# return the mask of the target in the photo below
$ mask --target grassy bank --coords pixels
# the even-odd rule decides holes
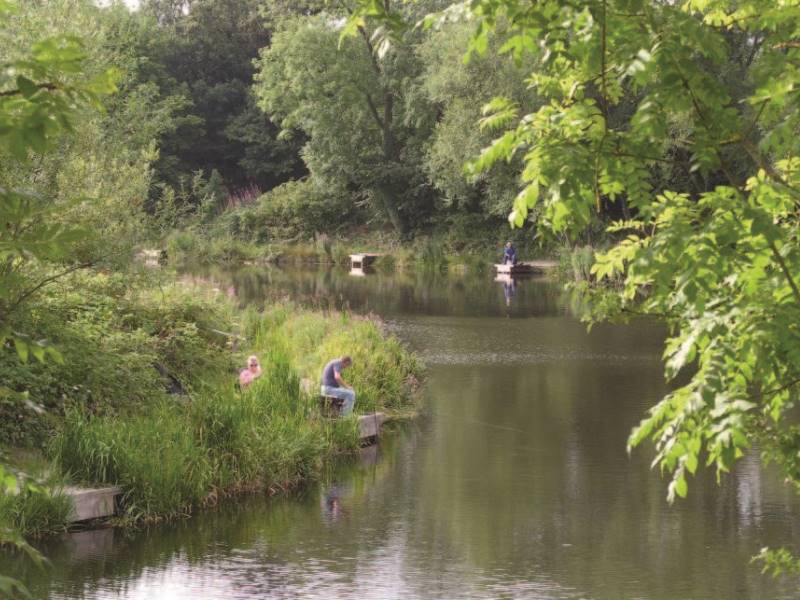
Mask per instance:
[[[356,359],[350,378],[358,391],[357,413],[382,408],[399,414],[413,412],[420,365],[377,321],[343,314],[324,315],[286,304],[271,305],[262,313],[236,310],[221,292],[169,283],[143,288],[121,288],[115,276],[79,275],[42,298],[28,330],[47,331],[64,356],[64,361],[20,364],[9,347],[0,352],[0,378],[14,391],[28,390],[28,395],[16,394],[13,402],[1,405],[6,414],[0,432],[2,445],[38,448],[49,460],[44,468],[27,470],[31,480],[41,480],[37,493],[0,496],[0,522],[31,536],[64,529],[68,506],[56,491],[63,481],[85,485],[116,484],[124,488],[120,504],[123,522],[141,522],[179,516],[233,494],[246,491],[281,491],[315,477],[329,458],[355,449],[358,443],[355,419],[328,421],[318,415],[316,384],[322,365],[333,356],[348,353]],[[249,353],[259,355],[265,373],[243,394],[234,388],[238,367]],[[301,393],[300,378],[312,377],[311,393]],[[61,323],[61,331],[47,330],[50,324]]]
[[[507,236],[511,235],[520,255],[525,259],[546,257],[548,253],[530,240],[505,230],[464,239],[451,233],[441,232],[418,236],[412,240],[401,240],[395,234],[375,231],[364,233],[355,232],[337,237],[322,236],[286,241],[262,242],[243,240],[232,235],[202,228],[196,228],[173,232],[164,242],[169,259],[174,264],[192,263],[196,265],[266,263],[284,265],[349,265],[349,255],[361,252],[376,252],[382,255],[374,264],[374,268],[385,271],[420,269],[435,271],[462,270],[481,271],[500,259]]]
[[[396,338],[386,333],[380,320],[376,317],[355,316],[345,312],[324,314],[301,309],[293,304],[284,303],[267,307],[262,314],[251,310],[247,315],[245,330],[256,348],[287,356],[294,371],[304,377],[312,380],[315,396],[321,370],[330,358],[347,354],[353,358],[353,365],[347,373],[347,379],[357,391],[357,412],[387,410],[399,413],[414,409],[416,391],[421,368],[417,359],[404,348]]]

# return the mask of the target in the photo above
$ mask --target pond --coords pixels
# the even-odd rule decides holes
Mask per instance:
[[[746,457],[718,486],[713,473],[706,470],[690,481],[690,497],[671,506],[665,500],[667,481],[649,467],[653,452],[645,447],[628,456],[624,447],[629,431],[667,390],[660,362],[664,332],[658,323],[643,321],[628,325],[600,325],[589,333],[573,312],[580,308],[552,282],[537,278],[510,283],[494,281],[492,275],[375,274],[360,278],[339,270],[293,271],[250,268],[237,273],[215,272],[185,276],[187,282],[200,276],[243,303],[259,305],[265,298],[287,296],[319,308],[338,307],[381,315],[392,330],[418,352],[428,364],[425,415],[416,422],[397,428],[355,459],[331,468],[321,481],[290,497],[251,496],[182,521],[137,531],[102,530],[68,534],[43,546],[53,566],[27,578],[36,598],[262,598],[266,597],[383,598],[795,598],[798,583],[764,577],[748,560],[764,545],[792,544],[800,533],[800,507],[793,491],[773,471],[761,469],[757,453]]]

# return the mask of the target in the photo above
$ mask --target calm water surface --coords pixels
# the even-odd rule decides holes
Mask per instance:
[[[427,414],[417,422],[399,429],[349,463],[334,467],[321,482],[290,498],[253,497],[178,523],[132,532],[106,530],[70,534],[44,546],[54,566],[42,574],[26,574],[36,597],[60,598],[378,598],[582,598],[613,599],[798,598],[797,581],[772,581],[747,562],[764,545],[793,544],[800,532],[800,505],[774,472],[762,470],[755,455],[742,460],[735,472],[718,487],[711,472],[691,480],[689,498],[670,507],[665,500],[666,482],[648,466],[653,454],[645,448],[628,457],[624,445],[629,430],[666,390],[661,371],[662,330],[656,323],[597,327],[589,334],[573,314],[569,301],[555,285],[535,278],[510,287],[487,276],[374,275],[362,278],[335,271],[293,273],[253,269],[235,274],[209,273],[220,293],[234,295],[244,304],[259,304],[266,297],[288,296],[318,307],[348,306],[352,311],[377,313],[428,362]]]

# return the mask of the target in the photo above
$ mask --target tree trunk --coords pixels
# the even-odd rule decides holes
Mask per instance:
[[[389,166],[398,161],[396,143],[392,129],[394,99],[391,91],[387,89],[383,91],[382,150],[385,163]],[[388,181],[381,182],[378,187],[388,216],[397,233],[404,237],[406,231],[404,222],[399,212],[392,178],[388,177]]]
[[[394,192],[390,184],[384,183],[380,183],[374,187],[373,193],[382,207],[393,227],[399,235],[404,236],[406,232],[405,224],[398,210]]]
[[[364,94],[369,111],[381,131],[381,147],[382,157],[389,174],[382,177],[372,187],[372,191],[396,231],[403,237],[406,232],[405,224],[399,211],[396,198],[394,177],[391,176],[392,166],[399,163],[397,144],[393,131],[394,113],[394,96],[392,92],[384,82],[384,72],[377,58],[370,37],[364,28],[360,26],[359,30],[370,58],[371,64],[376,77],[381,86],[381,91],[377,106],[369,92]],[[384,0],[385,10],[389,13],[389,0]]]

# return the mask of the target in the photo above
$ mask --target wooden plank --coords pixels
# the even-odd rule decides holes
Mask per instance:
[[[116,510],[115,499],[122,491],[120,487],[114,486],[99,488],[81,488],[69,486],[63,489],[65,495],[70,497],[73,503],[73,509],[69,517],[69,522],[75,522],[113,516]]]
[[[382,254],[376,253],[360,253],[356,254],[350,254],[351,266],[353,268],[362,268],[367,266]]]
[[[509,275],[542,273],[557,266],[555,261],[540,260],[542,261],[532,261],[520,262],[515,265],[505,264],[495,264],[494,266],[498,274],[509,274]]]
[[[498,274],[516,275],[521,274],[532,274],[540,271],[521,263],[515,264],[517,265],[501,264],[494,265]]]
[[[542,259],[542,260],[525,261],[523,264],[542,270],[546,270],[553,269],[558,267],[559,261]]]
[[[362,440],[366,440],[379,437],[381,426],[385,420],[385,414],[380,412],[369,414],[358,417],[359,437]]]

